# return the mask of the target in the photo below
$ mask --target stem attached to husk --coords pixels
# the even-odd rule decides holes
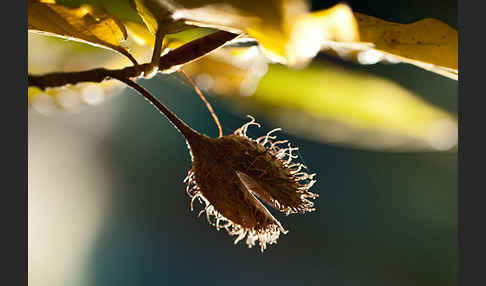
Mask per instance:
[[[173,124],[180,133],[184,136],[187,141],[191,142],[196,137],[200,138],[202,135],[190,127],[182,120],[178,117],[167,107],[156,98],[146,89],[140,85],[135,82],[134,80],[121,77],[116,79],[126,84],[137,91],[148,101],[157,108],[160,112],[164,114],[169,121]]]

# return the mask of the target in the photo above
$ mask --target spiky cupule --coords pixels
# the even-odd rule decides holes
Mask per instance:
[[[256,197],[265,202],[274,208],[287,214],[309,212],[314,210],[311,200],[319,196],[308,191],[315,182],[314,174],[308,174],[304,171],[306,167],[300,163],[293,163],[299,157],[292,152],[299,149],[292,147],[286,140],[274,141],[277,137],[270,135],[279,129],[273,130],[266,135],[256,139],[249,138],[246,133],[249,126],[258,125],[251,116],[251,121],[236,130],[233,134],[213,139],[203,135],[187,139],[193,163],[185,181],[187,193],[191,199],[191,210],[196,199],[205,207],[199,214],[205,212],[209,223],[218,229],[225,228],[230,235],[237,235],[235,243],[246,237],[246,242],[251,248],[258,239],[262,252],[268,244],[276,243],[280,233],[288,233]],[[286,149],[279,146],[283,144],[287,144]]]

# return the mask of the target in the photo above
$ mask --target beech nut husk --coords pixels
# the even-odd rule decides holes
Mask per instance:
[[[249,247],[254,246],[257,240],[262,252],[268,245],[275,244],[281,233],[287,233],[280,223],[259,200],[286,214],[302,213],[314,211],[312,199],[319,196],[309,191],[315,181],[315,174],[307,174],[305,165],[295,161],[299,157],[294,153],[299,149],[290,145],[287,140],[278,140],[271,134],[281,129],[274,129],[265,136],[255,139],[249,138],[246,133],[249,126],[253,125],[260,126],[253,117],[249,116],[252,120],[238,129],[233,134],[215,138],[211,138],[201,134],[193,136],[186,136],[192,159],[192,167],[185,180],[187,193],[191,199],[191,210],[194,209],[194,201],[198,200],[204,206],[199,215],[205,213],[209,223],[218,229],[225,229],[231,235],[237,236],[235,240],[235,244],[246,237],[246,242]]]

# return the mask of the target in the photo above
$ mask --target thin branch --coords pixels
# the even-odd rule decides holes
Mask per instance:
[[[215,123],[217,126],[219,133],[219,137],[223,136],[222,128],[219,119],[215,113],[212,107],[203,94],[191,78],[182,70],[180,70],[180,73],[184,75],[184,76],[187,80],[194,88],[196,92],[204,103],[211,114]]]
[[[136,65],[116,70],[112,70],[101,68],[77,72],[65,72],[53,73],[42,75],[28,75],[28,86],[43,89],[63,86],[69,84],[75,84],[83,82],[100,82],[110,78],[120,79],[123,78],[127,79],[140,77],[144,71],[149,67],[150,63]],[[212,34],[190,42],[178,48],[171,51],[159,59],[159,71],[167,70],[193,61],[222,46],[227,42],[235,39],[239,35],[223,31],[219,31]]]

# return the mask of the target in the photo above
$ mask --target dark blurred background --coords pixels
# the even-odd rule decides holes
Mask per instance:
[[[298,147],[307,166],[317,174],[318,181],[312,189],[321,195],[316,201],[316,212],[304,215],[284,215],[271,211],[290,232],[280,236],[277,244],[271,246],[262,254],[258,248],[248,249],[242,241],[234,247],[233,238],[209,225],[204,217],[197,217],[197,212],[191,212],[183,180],[190,166],[190,157],[184,140],[162,116],[137,96],[118,96],[109,103],[83,112],[76,120],[93,117],[100,121],[109,116],[114,123],[112,127],[98,135],[101,141],[95,153],[104,162],[103,177],[108,178],[107,197],[100,226],[93,240],[86,265],[89,278],[82,284],[95,286],[116,285],[301,285],[457,285],[457,153],[451,152],[395,153],[366,151],[337,147],[280,133]],[[361,70],[388,78],[415,92],[426,100],[457,114],[457,82],[406,64],[361,66],[326,56],[319,56],[352,69]],[[355,11],[397,22],[407,23],[428,17],[438,18],[457,29],[457,1],[346,1]],[[196,130],[212,136],[218,135],[206,109],[189,85],[176,75],[161,75],[156,80],[140,81]],[[223,124],[226,135],[248,120],[233,111],[238,108],[229,99],[207,95]],[[273,126],[252,110],[239,109],[239,113],[254,114],[263,126],[262,130],[250,129],[250,136],[257,136],[279,126]],[[313,1],[313,10],[330,7],[339,1]]]

